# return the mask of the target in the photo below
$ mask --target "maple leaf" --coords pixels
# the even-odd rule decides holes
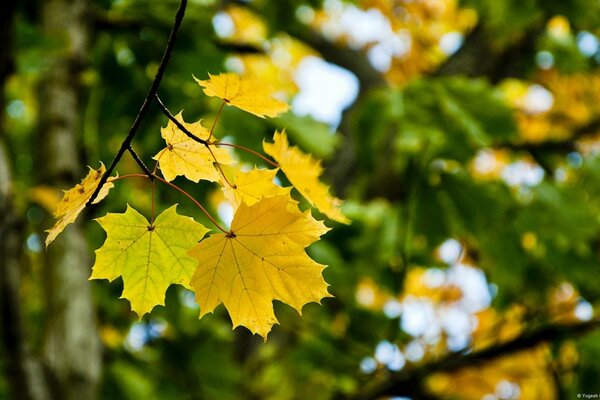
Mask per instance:
[[[81,182],[74,187],[64,192],[63,198],[58,204],[53,214],[57,221],[48,231],[48,235],[45,241],[47,247],[69,224],[73,223],[84,208],[89,199],[91,198],[106,170],[105,166],[101,163],[100,169],[95,170],[89,166],[90,172]],[[109,191],[115,184],[108,182],[104,184],[93,202],[94,205],[106,197]]]
[[[185,253],[204,236],[208,229],[191,218],[178,215],[176,211],[177,205],[173,205],[158,216],[152,225],[139,212],[127,205],[126,213],[110,213],[96,220],[107,233],[106,241],[96,252],[96,259],[90,279],[107,279],[111,281],[121,276],[123,280],[123,289],[122,298],[126,298],[130,301],[132,310],[140,317],[149,312],[157,305],[164,305],[165,293],[170,284],[181,284],[188,288],[190,279],[195,269],[195,261]]]
[[[254,79],[243,78],[236,74],[232,73],[224,73],[217,75],[209,75],[209,80],[200,80],[194,77],[197,83],[202,87],[205,94],[209,96],[215,96],[221,98],[227,104],[238,108],[262,118],[266,116],[270,117],[274,117],[288,110],[289,106],[283,101],[273,98],[273,94],[269,87],[265,82]]]
[[[243,202],[250,206],[256,203],[264,197],[271,197],[277,195],[285,195],[290,193],[291,188],[284,188],[274,183],[275,176],[278,170],[261,169],[255,168],[249,172],[238,171],[232,183],[235,186],[233,187],[225,183],[222,188],[225,198],[230,202],[235,210]]]
[[[276,131],[273,138],[274,143],[263,142],[263,148],[265,152],[273,157],[278,163],[281,169],[294,186],[309,202],[321,212],[331,219],[346,224],[350,223],[349,219],[342,214],[339,208],[342,201],[329,193],[329,187],[320,182],[319,177],[321,176],[323,169],[319,160],[315,159],[311,156],[302,152],[294,146],[290,146],[285,131],[279,132]]]
[[[278,323],[273,310],[273,300],[279,300],[292,306],[300,313],[304,304],[318,302],[325,297],[331,297],[321,273],[325,267],[311,259],[305,252],[305,248],[314,242],[329,229],[311,216],[309,210],[303,213],[288,206],[290,195],[280,195],[261,199],[250,207],[242,201],[234,216],[230,234],[215,234],[202,241],[190,250],[189,254],[198,260],[198,267],[190,282],[201,310],[200,317],[212,312],[222,302],[231,316],[234,328],[241,325],[266,338],[273,324]]]
[[[165,139],[167,146],[152,158],[158,161],[164,178],[168,181],[172,181],[177,175],[183,175],[188,179],[194,182],[201,180],[217,181],[220,175],[213,165],[214,161],[224,164],[229,164],[234,163],[228,151],[214,147],[211,152],[205,145],[192,139],[179,129],[170,119],[166,127],[161,128],[161,136]],[[183,119],[182,111],[175,118],[191,133],[200,139],[207,140],[210,135],[208,130],[202,126],[200,121],[193,123],[186,123]]]

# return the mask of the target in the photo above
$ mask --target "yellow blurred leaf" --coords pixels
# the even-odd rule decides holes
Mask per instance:
[[[451,303],[460,300],[463,296],[461,289],[457,286],[451,283],[447,283],[437,286],[428,285],[425,278],[427,270],[426,268],[411,268],[406,276],[404,284],[404,289],[401,296],[404,298],[411,296],[419,298],[426,298],[430,299],[435,303]]]
[[[225,11],[232,21],[234,26],[234,30],[231,36],[227,36],[226,40],[230,42],[246,44],[262,45],[267,38],[267,27],[264,21],[257,14],[252,12],[247,7],[229,6]]]
[[[28,190],[29,198],[50,213],[54,213],[54,211],[57,207],[61,199],[61,195],[59,190],[53,187],[45,185],[38,185]]]
[[[215,96],[220,98],[228,105],[233,106],[262,118],[266,116],[270,117],[274,117],[288,110],[289,106],[284,102],[273,97],[273,92],[265,82],[250,78],[243,78],[236,74],[232,73],[223,73],[218,75],[209,75],[209,80],[199,80],[194,77],[197,83],[202,87],[205,94],[209,96]]]
[[[550,367],[550,353],[547,345],[540,345],[534,348],[505,356],[471,367],[465,367],[452,373],[440,374],[434,374],[427,379],[427,387],[433,394],[447,398],[457,398],[465,400],[479,400],[489,395],[496,395],[499,388],[504,388],[505,392],[511,390],[515,393],[506,398],[518,398],[522,400],[556,399],[555,387]]]

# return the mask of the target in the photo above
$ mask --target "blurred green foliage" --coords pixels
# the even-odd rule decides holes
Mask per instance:
[[[361,94],[357,103],[345,112],[342,134],[310,117],[287,114],[273,121],[261,120],[230,108],[225,109],[215,134],[259,151],[275,129],[286,129],[293,142],[334,167],[345,143],[352,142],[353,165],[350,173],[340,178],[347,200],[344,210],[354,222],[348,226],[335,225],[323,240],[310,248],[311,257],[330,266],[323,272],[335,298],[306,306],[301,319],[290,307],[275,304],[281,325],[275,327],[266,344],[239,328],[232,332],[223,308],[199,321],[191,294],[176,286],[168,290],[167,303],[137,323],[126,301],[120,300],[121,282],[91,282],[98,311],[98,329],[104,344],[104,363],[100,399],[327,399],[360,391],[368,381],[387,378],[385,366],[380,365],[374,374],[359,367],[383,339],[403,346],[416,339],[402,329],[402,318],[361,300],[359,287],[368,279],[389,296],[401,299],[408,273],[418,267],[447,270],[450,266],[439,257],[439,246],[449,239],[459,240],[466,259],[485,273],[493,298],[492,306],[501,313],[518,303],[544,322],[552,317],[546,313],[550,291],[567,281],[594,306],[600,294],[597,278],[600,229],[600,162],[597,151],[543,147],[530,152],[522,137],[515,110],[500,87],[488,79],[425,74],[402,87],[383,87]],[[108,163],[117,151],[154,76],[178,1],[105,0],[92,3],[94,11],[107,19],[96,24],[87,68],[82,75],[86,98],[81,138],[87,164]],[[43,207],[31,200],[30,189],[38,183],[36,150],[32,148],[38,107],[36,92],[49,55],[66,51],[60,39],[42,35],[36,1],[20,3],[16,39],[16,71],[6,88],[9,138],[14,161],[19,208],[28,216],[28,256],[33,264],[26,285],[28,315],[34,338],[39,335],[41,270],[39,239],[46,228]],[[521,55],[526,65],[519,79],[532,79],[538,69],[535,56],[540,50],[553,54],[555,67],[561,74],[598,74],[597,61],[579,51],[576,32],[584,30],[600,34],[600,4],[595,1],[510,1],[470,0],[461,3],[478,11],[480,21],[494,38],[492,46],[505,47],[529,30],[539,30],[533,52]],[[159,94],[174,114],[184,108],[186,120],[213,120],[219,103],[204,96],[191,77],[224,71],[228,55],[214,34],[212,18],[222,5],[220,1],[190,1],[183,27]],[[558,378],[567,393],[599,391],[600,338],[596,332],[577,343],[581,352],[572,378]],[[512,184],[505,178],[485,179],[472,172],[475,161],[492,148],[509,152],[507,166],[526,159],[540,177],[537,182]],[[147,181],[118,182],[110,197],[94,210],[92,217],[124,210],[127,203],[148,214],[151,206]],[[300,6],[320,7],[319,1],[255,1],[249,5],[264,16],[273,34],[297,23],[294,11]],[[167,121],[157,108],[152,108],[133,146],[147,162],[163,145],[158,131]],[[210,222],[177,193],[158,186],[158,210],[179,202],[179,212],[209,226]],[[195,185],[182,180],[177,182],[217,215],[217,203],[211,200],[214,189],[208,182]],[[573,34],[560,40],[541,29],[549,18],[560,14],[570,21]],[[104,241],[100,227],[91,221],[84,226],[92,250]],[[136,164],[126,156],[118,168],[120,174],[136,171]],[[263,165],[259,158],[238,154],[248,164]],[[5,398],[9,382],[0,378],[0,398]],[[429,360],[446,353],[432,351]],[[596,103],[594,117],[600,114]]]

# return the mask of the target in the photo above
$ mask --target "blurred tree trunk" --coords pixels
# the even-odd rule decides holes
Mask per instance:
[[[4,87],[7,79],[13,70],[13,56],[12,47],[16,2],[8,2],[0,15],[0,41],[3,45],[3,50],[0,54],[0,322],[2,346],[6,361],[6,374],[9,384],[9,393],[12,399],[27,400],[47,400],[48,396],[40,363],[32,355],[28,347],[24,327],[20,296],[21,276],[21,268],[23,264],[22,249],[24,241],[24,221],[13,205],[12,168],[12,161],[7,146],[7,135],[5,129],[5,108]]]
[[[96,326],[90,286],[88,280],[91,265],[87,243],[81,225],[75,222],[46,250],[45,275],[47,303],[47,323],[44,341],[44,362],[53,397],[59,399],[92,399],[96,397],[97,385],[100,374],[101,352]],[[86,172],[80,156],[83,113],[80,76],[87,63],[89,42],[88,5],[87,0],[45,0],[42,4],[42,23],[45,34],[55,39],[63,41],[63,51],[54,58],[40,88],[41,101],[39,125],[40,161],[38,170],[42,182],[58,187],[69,187]]]

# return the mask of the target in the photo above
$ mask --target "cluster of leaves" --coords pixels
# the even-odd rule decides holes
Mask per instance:
[[[278,322],[273,309],[273,299],[293,306],[300,314],[304,305],[330,296],[321,273],[325,266],[313,261],[304,250],[330,229],[313,217],[310,210],[300,211],[298,202],[291,197],[292,187],[280,187],[275,181],[279,168],[307,201],[330,219],[344,223],[350,222],[340,211],[341,201],[330,194],[327,186],[319,181],[322,171],[320,161],[289,144],[285,131],[275,132],[272,143],[264,142],[263,149],[275,162],[257,154],[276,168],[244,170],[224,147],[228,146],[253,151],[235,144],[220,142],[212,137],[217,118],[209,131],[201,122],[186,123],[181,113],[172,117],[161,132],[167,146],[155,155],[156,165],[151,175],[131,174],[109,178],[94,199],[94,193],[106,171],[104,164],[97,170],[92,169],[79,185],[65,192],[55,212],[57,222],[49,231],[45,245],[50,244],[65,227],[74,221],[90,200],[96,203],[104,198],[117,180],[135,177],[143,177],[162,182],[178,190],[192,200],[210,219],[221,232],[204,237],[210,230],[190,217],[178,215],[175,204],[149,220],[129,205],[124,213],[111,213],[97,220],[107,234],[106,242],[97,251],[91,279],[123,279],[123,296],[130,301],[132,310],[141,317],[158,305],[164,305],[166,291],[171,284],[180,284],[193,291],[201,310],[200,316],[210,313],[222,302],[230,314],[234,327],[243,326],[266,338],[272,326]],[[288,109],[287,104],[273,97],[267,84],[229,73],[213,76],[206,80],[196,80],[207,96],[222,98],[221,110],[225,105],[233,106],[262,118],[274,117]],[[178,176],[183,176],[194,183],[204,180],[218,183],[235,212],[229,230],[220,226],[192,196],[171,182]],[[228,177],[221,165],[233,166],[234,174]],[[156,175],[159,168],[163,176]]]
[[[591,1],[510,2],[435,0],[398,4],[385,0],[340,2],[367,11],[374,6],[386,16],[395,32],[410,32],[411,43],[408,53],[394,57],[385,78],[392,84],[375,91],[361,91],[360,100],[345,115],[341,130],[352,139],[341,142],[342,135],[321,134],[304,124],[317,122],[289,115],[264,120],[228,107],[224,111],[216,135],[233,134],[236,142],[254,148],[270,130],[286,126],[291,141],[321,158],[331,153],[336,140],[345,156],[354,155],[352,174],[334,180],[353,199],[344,210],[354,221],[351,227],[339,227],[309,249],[310,256],[329,267],[323,274],[336,298],[317,310],[305,309],[301,324],[290,307],[275,308],[282,327],[271,334],[268,345],[253,347],[243,329],[230,334],[224,318],[206,318],[198,325],[196,307],[188,307],[188,292],[174,288],[167,292],[168,311],[160,308],[133,326],[122,302],[99,301],[99,334],[109,352],[102,398],[180,398],[194,392],[208,398],[325,399],[361,391],[367,382],[397,378],[373,351],[385,339],[397,346],[406,358],[400,375],[416,378],[402,389],[408,396],[419,383],[419,373],[448,352],[446,331],[434,340],[405,331],[409,313],[388,317],[387,308],[410,295],[427,304],[444,295],[438,316],[446,318],[465,294],[447,286],[428,286],[428,278],[453,267],[436,257],[439,246],[450,237],[461,243],[464,255],[461,260],[487,276],[493,304],[470,318],[476,323],[466,354],[512,339],[503,333],[518,326],[517,336],[545,322],[549,292],[566,281],[575,286],[574,302],[597,299],[597,285],[590,275],[597,267],[599,161],[595,136],[595,152],[586,152],[575,135],[597,118],[597,63],[579,52],[577,41],[582,28],[598,35],[596,7]],[[186,77],[192,63],[199,71],[235,68],[241,59],[244,76],[259,76],[287,93],[295,93],[294,70],[306,54],[317,55],[311,48],[299,50],[292,10],[315,7],[314,27],[319,28],[320,1],[283,0],[219,6],[235,23],[233,54],[203,38],[215,35],[211,24],[216,2],[201,2],[189,8],[178,47],[169,68],[173,73],[161,84],[161,97],[192,115],[206,114],[209,101],[195,101],[197,85]],[[132,104],[141,96],[156,66],[153,49],[163,45],[167,33],[159,26],[145,26],[154,20],[168,25],[173,2],[124,1],[111,3],[110,12],[129,17],[141,16],[143,30],[139,36],[125,29],[100,30],[94,47],[98,78],[90,81],[89,121],[83,137],[90,159],[108,159],[111,146],[130,122]],[[480,398],[495,392],[503,380],[519,387],[521,398],[566,397],[597,388],[599,341],[597,333],[577,342],[577,364],[561,371],[556,363],[563,347],[554,343],[478,363],[473,367],[429,376],[426,394],[443,398]],[[495,53],[512,47],[531,32],[538,46],[518,53],[519,69],[505,56],[490,80],[449,77],[435,70],[447,61],[440,52],[440,37],[450,32],[464,33],[466,46],[492,40]],[[227,184],[207,153],[206,174],[211,174],[234,209],[241,207],[241,192],[258,186],[259,173],[238,174],[233,156],[217,144],[210,146],[236,190]],[[144,179],[129,182],[128,190],[114,191],[106,203],[111,210],[126,197],[150,217],[150,196],[140,197],[148,188]],[[541,85],[553,94],[553,108],[540,113],[523,106],[532,84]],[[539,183],[506,184],[506,175],[520,164],[538,170],[543,161],[545,172]],[[26,171],[31,142],[12,118],[11,138],[21,146],[17,171]],[[140,153],[161,156],[160,171],[165,179],[168,167],[162,160],[173,152],[158,153],[158,134],[138,143]],[[10,84],[11,98],[24,100],[30,113],[33,108],[22,91],[27,82],[22,74]],[[253,9],[262,19],[258,38],[244,34],[255,29],[239,11]],[[572,29],[562,36],[555,35],[556,16],[543,29],[543,19],[559,14]],[[375,306],[364,307],[360,294],[375,295],[383,290],[392,294]],[[551,52],[555,64],[548,70],[536,68],[537,51]],[[146,347],[132,349],[130,339],[141,329],[149,332]],[[176,190],[157,195],[158,208],[165,209],[175,202]],[[378,366],[372,374],[360,370],[361,360],[372,355]],[[113,297],[118,285],[95,285],[101,294]],[[510,316],[516,302],[528,312],[515,322]],[[474,63],[457,54],[448,62],[463,61],[453,74]],[[144,124],[158,130],[159,118],[150,114]],[[475,22],[465,5],[477,9],[477,31],[469,33]],[[519,79],[517,91],[513,82],[501,81],[504,71]],[[236,159],[252,163],[254,154],[238,152]],[[425,351],[421,359],[410,358],[413,345]],[[259,175],[269,183],[281,171]],[[155,324],[167,327],[161,335],[152,334]],[[476,66],[487,60],[477,48]],[[319,50],[327,61],[339,62],[326,51]],[[201,188],[181,179],[181,188]],[[225,246],[238,244],[219,235]],[[185,132],[170,125],[183,141]],[[473,75],[490,77],[478,67]],[[362,50],[366,53],[377,43],[368,43]],[[98,146],[100,131],[106,146]],[[570,394],[558,393],[561,384]],[[422,268],[422,279],[412,278]],[[29,39],[38,46],[38,34]],[[342,37],[339,48],[350,43]],[[89,240],[99,241],[94,231]]]

